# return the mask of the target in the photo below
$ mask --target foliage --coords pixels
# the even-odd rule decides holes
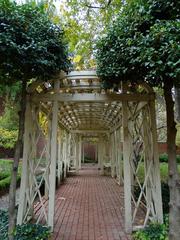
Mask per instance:
[[[164,222],[164,224],[152,223],[144,229],[142,230],[137,231],[133,236],[133,239],[136,240],[168,240],[168,218],[166,215]]]
[[[0,191],[6,192],[10,189],[9,188],[11,181],[11,176],[7,176],[9,177],[4,178],[1,180],[0,181]],[[17,177],[17,181],[19,184],[21,177],[20,179],[20,175],[18,175]]]
[[[2,191],[3,193],[7,191],[9,188],[11,179],[11,175],[12,165],[13,161],[11,160],[0,160],[0,192]],[[18,171],[18,174],[17,179],[18,183],[20,182],[21,168],[21,164],[20,167]]]
[[[67,49],[63,37],[63,32],[60,26],[51,22],[46,14],[43,3],[38,5],[30,3],[19,5],[9,0],[0,0],[0,56],[1,54],[0,63],[0,84],[10,84],[13,82],[17,82],[23,79],[27,81],[32,78],[42,78],[46,79],[60,70],[67,70],[69,66],[69,62],[67,58]]]
[[[159,157],[160,162],[164,162],[167,163],[168,161],[168,156],[165,152],[163,155],[162,153]],[[177,155],[176,157],[177,159],[177,163],[180,163],[180,155]]]
[[[18,128],[18,108],[19,110],[18,104],[13,101],[7,100],[6,99],[4,113],[1,117],[0,115],[0,127],[7,130],[17,130]]]
[[[66,38],[69,43],[69,49],[72,53],[72,57],[73,67],[76,69],[82,69],[95,68],[96,63],[95,62],[94,53],[95,43],[97,36],[105,33],[108,25],[110,21],[116,17],[120,10],[122,6],[123,1],[117,0],[110,1],[106,0],[102,1],[102,0],[75,0],[71,1],[60,2],[59,7],[60,16],[62,16],[63,23],[65,28],[64,29]]]
[[[5,148],[14,148],[17,138],[18,132],[17,130],[7,130],[0,127],[0,146],[1,146]]]
[[[14,239],[17,240],[34,240],[32,239],[41,240],[48,240],[50,235],[50,229],[47,227],[43,226],[39,224],[32,224],[28,223],[30,224],[25,224],[20,226],[18,225],[14,233],[15,237]],[[8,227],[8,215],[6,211],[0,210],[0,238],[5,240],[8,239],[7,229]]]
[[[180,23],[177,19],[179,15],[179,4],[176,0],[169,0],[167,5],[172,7],[164,9],[165,4],[160,0],[156,1],[151,0],[147,1],[140,1],[130,1],[124,8],[122,12],[113,24],[109,28],[106,36],[100,39],[97,45],[97,52],[96,56],[97,60],[97,74],[104,79],[106,84],[111,86],[117,83],[121,80],[134,82],[135,81],[145,80],[156,86],[162,86],[165,79],[173,83],[177,83],[180,71],[179,63],[179,50],[180,50],[178,42],[180,41]],[[160,9],[161,4],[164,7]]]

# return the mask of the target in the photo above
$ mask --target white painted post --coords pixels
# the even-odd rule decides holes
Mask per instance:
[[[115,177],[117,177],[118,179],[119,175],[119,171],[118,160],[118,149],[117,145],[118,141],[117,132],[115,129],[114,134],[114,146],[115,160]]]
[[[102,168],[101,167],[101,142],[100,144],[101,139],[99,137],[98,142],[98,149],[97,147],[98,151],[98,169]]]
[[[100,153],[100,170],[101,168],[100,173],[102,176],[104,173],[104,164],[105,150],[105,143],[101,137],[100,142],[100,150],[101,148]]]
[[[61,140],[61,136],[59,136],[58,141],[58,173],[57,171],[58,179],[58,185],[60,185],[62,174],[62,154],[61,153],[62,149]]]
[[[50,149],[51,133],[52,122],[49,116],[48,121],[48,130],[47,143],[46,158],[46,164],[49,165],[50,161]],[[49,196],[49,168],[46,172],[46,176],[45,191],[45,197],[48,198]]]
[[[53,103],[52,112],[52,121],[51,144],[51,149],[50,154],[51,162],[50,166],[49,185],[49,193],[48,212],[48,226],[52,228],[50,229],[53,230],[54,220],[55,201],[55,195],[56,177],[56,163],[57,145],[57,139],[58,121],[58,101],[54,101]],[[55,82],[55,88],[56,90],[59,86],[58,82]]]
[[[70,168],[71,154],[71,133],[68,133],[68,141],[67,145],[68,159],[68,172]]]
[[[85,158],[84,149],[85,151],[84,146],[84,142],[82,142],[82,160],[84,164],[85,160]]]
[[[25,117],[25,124],[24,143],[23,154],[22,167],[21,182],[20,189],[19,204],[17,218],[17,224],[21,225],[23,223],[23,219],[26,208],[27,208],[26,203],[26,191],[28,183],[28,167],[29,153],[31,144],[31,140],[30,135],[32,127],[32,118],[31,107],[28,99],[27,101]]]
[[[127,105],[128,103],[124,101],[122,103],[123,124],[123,150],[124,168],[124,196],[125,214],[125,228],[127,233],[131,233],[132,231],[132,214],[131,195],[131,176],[130,157],[130,152],[131,148],[130,143],[131,143],[129,134],[128,123],[128,107]]]
[[[119,184],[122,185],[123,183],[123,166],[122,157],[122,153],[121,138],[121,126],[118,131],[118,146],[117,144],[118,148],[118,156],[119,170]]]
[[[79,169],[79,137],[80,136],[76,135],[75,139],[76,145],[75,143],[76,147],[76,156],[75,156],[76,170],[78,173]]]
[[[115,146],[114,135],[114,131],[111,135],[111,175],[114,179],[115,175]]]
[[[95,162],[98,163],[98,143],[96,141],[95,148]]]
[[[65,131],[65,134],[63,144],[63,154],[64,168],[64,178],[66,178],[67,168],[67,136]]]
[[[153,192],[154,196],[155,210],[156,210],[157,218],[156,220],[160,223],[163,223],[163,218],[162,201],[161,184],[160,175],[160,171],[159,156],[158,152],[157,135],[156,119],[155,106],[155,101],[150,101],[149,103],[150,109],[150,113],[152,132],[153,151],[154,155],[154,166],[153,166],[154,180],[155,192]]]
[[[82,137],[80,137],[79,140],[79,169],[81,169],[81,164],[82,158],[81,160],[82,156]]]

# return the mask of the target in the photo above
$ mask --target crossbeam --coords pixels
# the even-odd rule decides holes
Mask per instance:
[[[89,130],[83,129],[85,130],[71,130],[71,133],[87,134],[91,133],[89,134],[96,133],[94,134],[99,133],[105,133],[105,134],[109,132],[105,130]]]
[[[140,102],[153,100],[155,99],[155,95],[153,94],[128,94],[114,94],[116,93],[108,94],[104,94],[84,93],[76,93],[72,94],[64,93],[56,93],[52,94],[48,93],[47,94],[40,95],[42,94],[33,94],[31,97],[32,100],[36,102],[41,102],[39,101],[46,102],[50,101],[69,102],[84,102],[82,103],[91,102],[106,102],[119,101],[117,102],[126,101],[130,101],[128,102],[135,101],[142,101]]]

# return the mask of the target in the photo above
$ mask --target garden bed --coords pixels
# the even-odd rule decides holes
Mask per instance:
[[[28,223],[20,226],[17,226],[14,232],[14,240],[35,240],[33,239],[40,240],[46,240],[50,239],[50,230],[48,227],[37,224]],[[0,239],[7,240],[8,240],[8,215],[7,211],[1,210],[0,211]]]

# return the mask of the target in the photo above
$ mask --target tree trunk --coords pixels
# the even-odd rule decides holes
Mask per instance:
[[[16,143],[15,150],[13,165],[12,172],[10,187],[9,194],[9,219],[8,238],[9,240],[13,240],[14,239],[13,232],[15,228],[16,224],[16,211],[15,206],[16,196],[17,178],[18,170],[19,160],[21,156],[22,148],[23,144],[24,124],[25,117],[26,103],[26,81],[23,81],[22,85],[21,96],[20,106],[19,121],[19,127],[18,138]]]
[[[175,87],[175,109],[176,115],[175,113],[176,117],[176,121],[179,122],[180,122],[180,88]]]
[[[169,216],[169,239],[172,240],[179,240],[180,238],[180,176],[178,172],[176,157],[176,143],[175,145],[176,131],[174,117],[174,104],[171,91],[172,87],[169,83],[165,83],[164,90],[164,94],[166,103],[167,125],[167,148],[168,158],[169,178],[170,200],[169,205],[170,209]]]

